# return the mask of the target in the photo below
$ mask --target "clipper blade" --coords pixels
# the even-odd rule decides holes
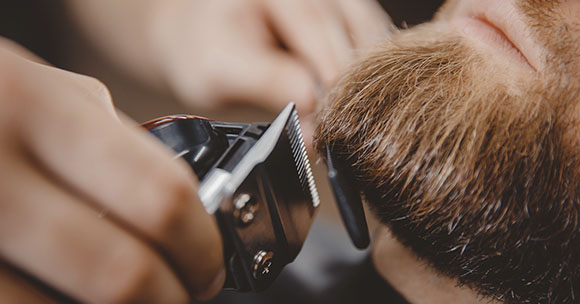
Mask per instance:
[[[297,110],[293,107],[291,114],[286,126],[286,130],[291,144],[291,148],[300,182],[304,192],[309,193],[312,201],[313,207],[318,207],[320,200],[317,188],[314,180],[312,171],[303,137],[298,115]]]

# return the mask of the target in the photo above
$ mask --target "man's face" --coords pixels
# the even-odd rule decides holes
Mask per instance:
[[[327,144],[338,157],[346,159],[353,169],[357,184],[374,212],[399,240],[440,273],[483,295],[504,301],[560,303],[578,301],[580,286],[580,159],[578,155],[578,118],[580,99],[580,1],[500,0],[454,0],[446,3],[434,22],[395,34],[378,50],[359,63],[340,81],[331,94],[316,136],[316,147],[322,152]]]

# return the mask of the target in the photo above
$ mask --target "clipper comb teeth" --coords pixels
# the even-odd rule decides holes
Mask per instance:
[[[310,163],[308,157],[306,147],[304,143],[302,132],[297,111],[293,107],[289,120],[287,124],[286,129],[291,145],[291,147],[297,171],[303,190],[307,193],[309,193],[314,207],[316,207],[320,204],[320,200],[316,185],[314,180]]]

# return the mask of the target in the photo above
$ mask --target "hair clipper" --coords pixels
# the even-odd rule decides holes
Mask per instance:
[[[317,192],[303,140],[297,113],[294,104],[290,103],[271,124],[263,123],[230,123],[213,121],[196,116],[182,115],[163,117],[144,124],[145,128],[177,153],[177,157],[185,159],[195,172],[200,181],[198,192],[200,199],[208,213],[215,215],[222,235],[227,273],[225,287],[243,291],[259,291],[269,286],[279,274],[283,267],[294,260],[301,249],[309,230],[320,201]]]

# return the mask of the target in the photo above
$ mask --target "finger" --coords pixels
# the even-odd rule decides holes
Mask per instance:
[[[19,44],[9,39],[0,36],[0,49],[10,52],[17,56],[21,57],[27,60],[46,65],[50,64],[35,54],[23,47]]]
[[[50,298],[39,290],[30,282],[24,279],[20,274],[16,273],[6,265],[0,263],[0,303],[58,303],[55,299]]]
[[[58,71],[64,74],[62,75],[68,78],[75,83],[78,89],[83,92],[81,96],[78,96],[84,100],[90,100],[94,101],[99,105],[103,107],[110,116],[119,119],[118,114],[114,105],[112,97],[110,92],[108,88],[99,80],[95,78],[80,74],[64,71]]]
[[[62,80],[66,80],[67,90],[75,90],[80,94],[77,97],[77,103],[88,99],[96,102],[100,105],[110,114],[116,118],[116,109],[114,108],[111,95],[108,89],[97,79],[87,76],[66,71],[54,68],[42,59],[16,43],[1,37],[0,38],[0,51],[2,54],[2,68],[9,76],[4,79],[8,82],[25,77],[29,77],[30,70],[33,70],[41,75]],[[15,84],[15,88],[3,88],[15,91],[18,94],[30,88],[20,88],[19,84]],[[51,100],[51,105],[55,102]]]
[[[248,54],[244,60],[232,62],[228,73],[222,77],[221,81],[228,83],[228,92],[224,91],[225,99],[236,100],[244,100],[261,107],[265,106],[275,112],[279,111],[291,101],[295,102],[299,111],[303,113],[310,113],[315,110],[317,81],[309,71],[303,62],[279,50],[273,48],[265,52]],[[252,62],[252,69],[248,71],[245,67],[239,64]]]
[[[336,52],[339,62],[341,68],[347,63],[349,62],[352,56],[352,51],[353,45],[350,39],[349,34],[345,25],[343,16],[339,4],[334,0],[320,0],[318,1],[310,1],[310,3],[316,7],[323,17],[321,21],[325,24],[324,28],[333,50]]]
[[[344,65],[350,57],[350,46],[346,32],[340,18],[332,7],[324,9],[315,1],[298,0],[294,1],[283,1],[273,0],[269,2],[268,12],[271,17],[275,31],[279,33],[280,38],[290,51],[296,54],[306,62],[314,71],[319,79],[324,85],[328,86],[333,82]]]
[[[11,264],[63,293],[83,302],[104,303],[133,302],[168,302],[183,303],[187,301],[187,293],[178,280],[159,256],[142,242],[104,218],[99,218],[98,213],[81,203],[73,196],[50,182],[29,165],[19,162],[7,166],[13,173],[10,180],[5,180],[0,187],[5,200],[1,206],[0,219],[0,255]]]
[[[337,0],[344,17],[345,23],[354,44],[357,49],[362,49],[367,48],[379,42],[384,39],[396,29],[391,19],[377,1],[373,0]]]
[[[224,279],[221,237],[213,217],[207,214],[197,197],[195,180],[190,169],[183,163],[173,160],[173,154],[143,131],[121,125],[118,121],[113,119],[95,102],[78,102],[78,92],[56,88],[60,85],[34,78],[38,73],[26,79],[39,91],[49,92],[50,99],[62,101],[58,104],[29,101],[37,109],[20,122],[20,126],[31,152],[48,171],[58,177],[65,184],[105,209],[116,219],[133,228],[163,251],[192,293],[202,299],[217,294]],[[31,100],[42,100],[47,95],[38,96],[31,92]]]

